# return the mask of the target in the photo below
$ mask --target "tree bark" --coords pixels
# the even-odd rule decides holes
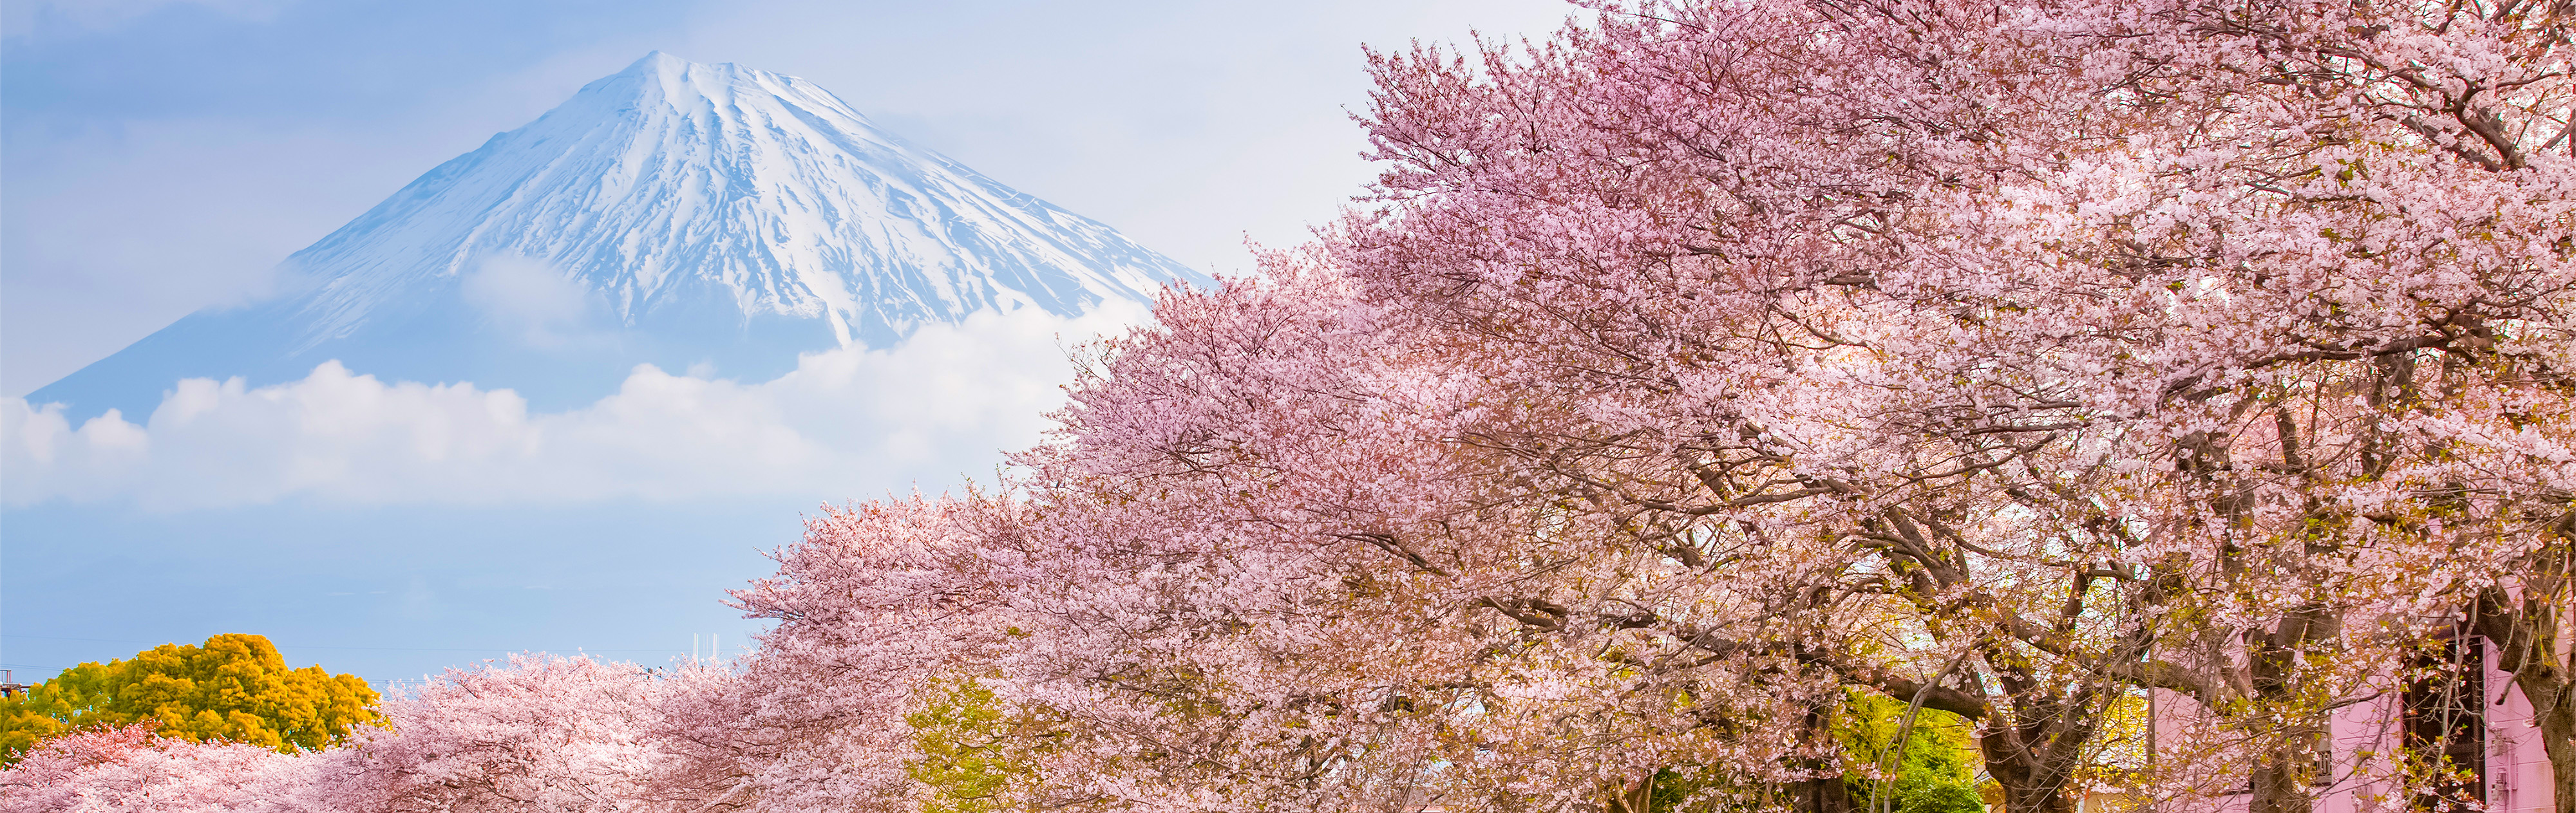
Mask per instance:
[[[1811,778],[1788,783],[1784,788],[1790,808],[1798,813],[1854,813],[1856,808],[1836,760],[1819,760],[1803,766]],[[1832,731],[1840,711],[1838,706],[1829,705],[1819,708],[1810,708],[1802,722],[1806,735],[1818,742],[1833,742]]]
[[[2074,813],[2073,801],[2053,783],[2046,783],[2025,760],[2012,758],[2000,748],[1989,746],[1981,740],[1980,747],[1987,754],[1986,771],[2002,789],[2004,813]]]
[[[1653,813],[1652,806],[1657,773],[1649,773],[1646,777],[1634,785],[1617,792],[1607,806],[1608,813]]]
[[[2250,776],[2251,796],[2248,813],[2311,813],[2315,804],[2314,789],[2318,772],[2318,755],[2305,743],[2315,742],[2313,738],[2296,737],[2273,747],[2259,759]]]
[[[2556,813],[2576,813],[2576,687],[2571,687],[2565,678],[2566,670],[2557,669],[2558,678],[2555,682],[2557,691],[2546,713],[2542,713],[2539,702],[2534,703],[2537,726],[2544,743],[2544,750],[2552,769],[2552,785]],[[2516,683],[2523,687],[2527,698],[2533,693],[2518,673]]]
[[[1794,809],[1799,813],[1852,813],[1856,808],[1850,795],[1848,786],[1840,775],[1818,777],[1791,783],[1786,787]]]
[[[2316,605],[2295,610],[2279,622],[2272,634],[2249,653],[2250,682],[2258,701],[2293,719],[2288,730],[2281,731],[2261,750],[2251,770],[2249,813],[2313,813],[2321,769],[2318,748],[2328,727],[2321,711],[2300,706],[2303,676],[2299,662],[2315,645],[2332,641],[2338,626],[2330,611]]]

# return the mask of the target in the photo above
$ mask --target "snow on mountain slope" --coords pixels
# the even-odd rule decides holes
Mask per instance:
[[[296,292],[255,306],[200,312],[28,396],[29,402],[67,402],[74,418],[118,407],[140,419],[179,378],[245,376],[253,386],[298,379],[327,359],[382,378],[515,388],[541,409],[577,406],[612,392],[636,363],[760,381],[796,368],[797,355],[859,344],[885,347],[929,323],[957,323],[976,311],[1033,309],[1064,318],[1115,300],[1147,300],[1164,282],[1205,278],[1099,224],[1025,195],[878,129],[843,101],[805,80],[728,64],[701,65],[656,51],[535,120],[438,167],[287,261]]]

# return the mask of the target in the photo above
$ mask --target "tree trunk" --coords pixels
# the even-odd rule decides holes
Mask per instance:
[[[1826,759],[1804,762],[1795,766],[1812,778],[1781,784],[1779,788],[1785,808],[1798,813],[1854,813],[1856,807],[1842,776],[1839,761]],[[1840,712],[1838,703],[1809,708],[1801,721],[1801,729],[1811,741],[1831,743],[1836,718]]]
[[[2311,813],[2316,805],[2315,787],[2329,768],[2320,765],[2319,746],[2327,744],[2328,718],[2323,711],[2300,702],[2312,677],[2301,666],[2310,654],[2339,637],[2340,617],[2321,601],[2292,609],[2268,633],[2249,642],[2247,657],[2248,676],[2258,704],[2287,719],[2289,726],[2259,752],[2251,771],[2249,813]],[[2250,721],[2261,727],[2260,716]]]
[[[2311,813],[2316,805],[2312,789],[2317,785],[2319,756],[2306,743],[2313,742],[2313,738],[2294,738],[2273,748],[2259,759],[2253,769],[2250,781],[2251,796],[2248,813]]]
[[[1616,793],[1607,807],[1608,813],[1652,813],[1652,801],[1658,772],[1648,774],[1644,779],[1632,786]]]
[[[1814,778],[1791,783],[1786,787],[1793,810],[1799,813],[1853,813],[1856,809],[1847,784],[1839,774]]]
[[[2043,783],[2027,761],[1998,753],[2001,749],[1981,743],[1981,750],[1987,754],[1986,770],[1988,774],[2002,790],[2004,813],[2073,813],[2074,805],[2057,783]]]
[[[2522,681],[2518,674],[2516,682],[2533,701],[2538,731],[2544,742],[2544,750],[2552,769],[2555,813],[2576,813],[2576,688],[2565,679],[2566,670],[2552,670],[2562,677],[2555,682],[2557,692],[2547,700],[2549,707],[2544,711],[2530,684]]]

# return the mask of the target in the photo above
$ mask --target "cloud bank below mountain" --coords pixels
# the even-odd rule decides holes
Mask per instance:
[[[802,355],[795,370],[771,381],[746,383],[639,365],[613,394],[578,409],[532,413],[518,393],[461,383],[386,382],[331,361],[299,381],[254,388],[240,380],[184,379],[140,424],[115,412],[73,426],[60,407],[0,398],[0,493],[11,508],[51,501],[133,503],[156,511],[233,506],[309,497],[359,504],[542,503],[620,498],[679,499],[758,495],[838,500],[920,488],[933,492],[992,469],[1003,453],[1037,441],[1073,372],[1067,353],[1079,343],[1143,321],[1144,307],[1117,303],[1070,319],[1034,310],[977,313],[958,325],[933,324],[888,350],[849,348]]]

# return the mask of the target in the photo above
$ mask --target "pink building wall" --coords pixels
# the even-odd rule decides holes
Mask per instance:
[[[2493,668],[2493,648],[2490,644],[2486,684],[2488,719],[2488,809],[2497,813],[2553,813],[2554,807],[2550,769],[2534,719],[2532,706],[2520,690],[2513,685],[2510,674]]]
[[[2493,645],[2480,647],[2484,660],[2485,758],[2485,795],[2487,813],[2555,813],[2550,771],[2530,704],[2508,674],[2496,668]],[[2393,690],[2375,701],[2341,709],[2331,720],[2336,779],[2321,795],[2316,813],[2395,813],[2412,809],[2409,800],[2392,796],[2395,790],[2366,771],[2361,755],[2392,753],[2401,746],[2401,700]],[[2250,800],[2246,793],[2228,793],[2243,786],[2245,766],[2202,766],[2197,779],[2203,795],[2169,800],[2158,806],[2160,813],[2244,813]],[[2193,703],[2178,694],[2157,691],[2158,714],[2153,724],[2167,743],[2183,740],[2183,729],[2194,722]],[[2196,757],[2171,746],[2159,746],[2158,762],[2170,766]],[[2370,767],[2385,770],[2385,760]]]

